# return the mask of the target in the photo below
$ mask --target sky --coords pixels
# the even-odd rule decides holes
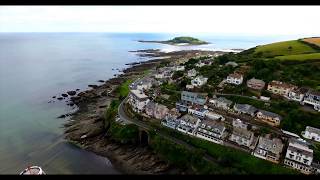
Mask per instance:
[[[0,32],[140,32],[189,33],[243,34],[247,35],[287,35],[310,36],[320,36],[320,6],[0,6]]]

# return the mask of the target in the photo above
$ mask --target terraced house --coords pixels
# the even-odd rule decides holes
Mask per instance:
[[[258,109],[253,106],[252,106],[248,104],[235,104],[234,106],[234,110],[239,113],[251,115],[249,116],[255,116],[255,112],[256,113]]]
[[[177,128],[178,131],[189,134],[190,135],[194,135],[195,130],[196,132],[196,127],[197,127],[200,121],[200,119],[193,116],[189,114],[186,114],[179,119],[180,123]]]
[[[275,94],[280,95],[286,97],[287,97],[289,96],[289,92],[297,88],[297,87],[291,84],[279,81],[274,80],[272,81],[268,84],[267,90]]]
[[[283,149],[284,145],[280,139],[276,138],[271,139],[269,135],[266,135],[266,137],[262,137],[262,135],[259,139],[258,144],[255,149],[253,153],[253,155],[259,158],[267,160],[275,163],[279,163],[280,156]]]
[[[229,136],[229,140],[236,143],[241,146],[245,146],[251,149],[254,149],[255,147],[254,138],[255,140],[254,133],[246,129],[248,124],[247,124],[243,122],[239,119],[234,119],[232,125],[233,125],[233,129],[230,138]]]
[[[219,97],[219,98],[210,99],[209,102],[209,103],[215,107],[220,108],[225,110],[229,110],[233,102],[232,101],[227,99],[223,97]]]
[[[320,142],[320,129],[309,126],[306,126],[305,132],[304,130],[302,133],[301,133],[304,138],[311,139],[315,141]]]
[[[225,131],[226,130],[225,126],[221,123],[214,120],[202,120],[197,128],[197,130],[195,134],[197,138],[198,137],[218,144],[223,144],[223,138],[227,135]]]
[[[282,119],[283,118],[279,115],[275,113],[263,110],[258,110],[257,115],[256,113],[256,117],[260,120],[273,126],[279,126]]]
[[[288,97],[290,100],[297,101],[301,103],[302,102],[304,98],[306,93],[307,93],[308,89],[307,88],[303,88],[303,87],[301,88],[296,88],[290,91],[288,95]]]

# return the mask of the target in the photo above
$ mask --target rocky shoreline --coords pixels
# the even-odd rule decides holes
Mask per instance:
[[[80,90],[64,92],[63,98],[70,96],[68,105],[78,107],[77,111],[59,116],[59,118],[71,117],[64,125],[65,129],[65,138],[70,142],[77,145],[82,148],[108,158],[115,167],[120,171],[126,174],[159,174],[163,173],[168,174],[177,174],[182,172],[176,168],[170,166],[167,162],[163,160],[148,147],[136,145],[120,144],[110,139],[104,127],[104,115],[107,107],[111,102],[112,100],[117,98],[114,90],[128,79],[132,79],[144,73],[144,71],[152,68],[164,61],[175,61],[181,58],[186,58],[202,54],[207,54],[207,51],[195,51],[197,50],[166,53],[158,53],[153,50],[153,53],[152,57],[170,56],[170,59],[157,59],[140,63],[132,66],[124,70],[124,73],[105,81],[100,85],[89,85],[91,89],[77,93]],[[149,53],[147,50],[144,51]]]

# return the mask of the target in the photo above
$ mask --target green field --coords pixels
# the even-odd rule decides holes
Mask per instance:
[[[311,47],[297,40],[293,40],[289,41],[286,41],[269,44],[265,45],[259,46],[255,49],[255,53],[257,54],[261,52],[264,57],[271,57],[287,55],[293,55],[302,54],[315,53],[319,52]]]
[[[313,60],[320,60],[320,53],[313,53],[309,54],[301,54],[293,55],[279,56],[275,57],[276,59],[285,60],[293,60],[298,61]]]

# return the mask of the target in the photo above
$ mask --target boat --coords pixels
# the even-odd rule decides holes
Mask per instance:
[[[20,173],[20,175],[46,175],[44,171],[43,171],[41,167],[37,166],[31,166],[27,168]]]

